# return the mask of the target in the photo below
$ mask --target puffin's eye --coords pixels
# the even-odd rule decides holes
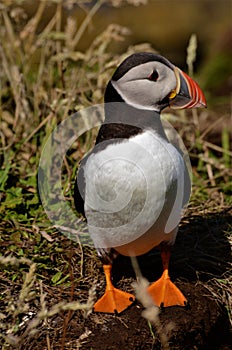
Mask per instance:
[[[159,75],[157,71],[158,70],[154,70],[148,78],[149,80],[156,81],[158,80]]]

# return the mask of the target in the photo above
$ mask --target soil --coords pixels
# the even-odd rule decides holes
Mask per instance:
[[[225,314],[217,303],[207,296],[207,290],[202,285],[194,286],[188,283],[178,283],[187,297],[191,306],[188,310],[176,307],[162,310],[159,316],[161,325],[159,331],[167,336],[170,349],[202,349],[206,350],[219,349],[223,350],[230,349],[229,344],[229,338],[227,330],[227,322]],[[160,336],[156,334],[155,330],[151,330],[147,321],[141,315],[142,307],[137,303],[119,316],[97,314],[93,314],[87,320],[82,317],[74,317],[69,324],[69,335],[76,339],[83,334],[89,334],[81,343],[81,349],[106,350],[128,349],[129,350],[142,349],[146,350],[151,349],[162,349],[166,347],[161,345]]]
[[[185,219],[180,228],[177,240],[174,246],[170,263],[170,272],[171,278],[184,294],[188,300],[188,307],[171,307],[160,310],[159,317],[159,324],[151,324],[142,316],[143,306],[136,300],[134,304],[119,315],[91,313],[86,319],[81,311],[59,314],[49,321],[49,333],[47,326],[42,328],[34,341],[27,340],[23,349],[58,350],[78,349],[89,350],[134,350],[138,349],[150,350],[154,349],[187,350],[227,350],[231,349],[232,340],[230,324],[228,314],[222,298],[223,291],[219,288],[218,295],[213,293],[209,286],[212,276],[222,276],[226,269],[226,264],[231,261],[231,250],[229,242],[225,237],[224,232],[231,223],[232,217],[229,212],[208,215],[207,218],[190,213],[189,219]],[[115,286],[129,292],[133,292],[131,284],[135,279],[134,272],[129,258],[119,256],[115,261],[113,267],[113,278]],[[149,253],[137,259],[142,273],[150,282],[158,278],[162,270],[161,262],[158,249],[155,249]],[[97,298],[103,294],[105,286],[101,265],[99,262],[95,270],[100,281],[97,285]],[[75,299],[79,299],[76,293],[85,292],[78,288],[75,293]]]

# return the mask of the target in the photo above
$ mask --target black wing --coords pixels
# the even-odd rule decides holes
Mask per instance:
[[[84,206],[84,192],[85,186],[84,171],[82,167],[80,167],[75,181],[74,190],[74,202],[77,212],[81,214],[85,217]],[[83,188],[83,192],[82,190]]]

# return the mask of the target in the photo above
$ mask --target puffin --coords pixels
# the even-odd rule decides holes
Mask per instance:
[[[202,108],[206,107],[206,99],[199,85],[183,71],[162,56],[151,52],[139,52],[129,56],[118,66],[106,87],[104,98],[104,120],[101,125],[93,148],[81,161],[77,174],[74,191],[74,200],[77,212],[81,213],[86,219],[89,233],[103,265],[106,283],[104,295],[94,305],[94,312],[115,313],[120,313],[129,307],[135,300],[135,296],[115,287],[112,280],[112,265],[116,256],[120,254],[125,256],[134,257],[145,254],[155,247],[160,249],[163,268],[161,277],[148,286],[147,292],[158,307],[187,306],[187,299],[176,285],[169,278],[169,263],[171,252],[171,248],[175,241],[182,211],[188,202],[191,191],[191,183],[187,167],[180,149],[170,142],[162,125],[160,113],[164,108],[183,109],[198,107]]]

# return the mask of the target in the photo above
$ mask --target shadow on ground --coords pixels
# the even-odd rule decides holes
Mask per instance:
[[[231,248],[229,240],[229,230],[232,224],[232,217],[229,209],[216,214],[192,215],[184,219],[180,228],[177,239],[172,251],[172,257],[170,263],[170,273],[171,277],[189,300],[189,309],[174,307],[163,310],[160,314],[161,329],[168,337],[170,349],[228,349],[231,342],[230,324],[228,315],[221,295],[215,296],[207,286],[210,281],[216,278],[223,279],[231,265]],[[129,310],[130,320],[125,312],[122,316],[122,321],[128,325],[129,329],[124,328],[125,334],[130,334],[132,329],[137,329],[137,333],[132,336],[133,342],[129,346],[129,335],[126,338],[127,345],[120,341],[122,330],[118,330],[114,326],[111,330],[111,340],[114,332],[116,336],[114,340],[118,347],[111,345],[102,349],[130,348],[135,349],[157,349],[161,348],[159,337],[152,339],[150,331],[146,321],[138,327],[136,326],[142,310],[135,307]],[[155,249],[137,259],[143,276],[151,282],[160,277],[162,270],[160,255],[158,249]],[[122,289],[129,278],[136,278],[129,258],[119,256],[115,262],[113,272],[114,280]],[[136,342],[136,338],[140,339],[139,345]],[[147,339],[153,340],[147,343]],[[218,290],[219,295],[222,290]],[[133,320],[137,320],[134,325]]]
[[[200,281],[205,282],[213,278],[220,278],[227,272],[232,261],[231,250],[231,246],[229,240],[229,230],[232,226],[232,218],[228,209],[220,213],[209,214],[205,217],[198,215],[185,218],[180,227],[175,244],[172,249],[172,254],[170,264],[170,274],[173,280],[180,278],[189,282],[195,282]],[[155,247],[152,251],[142,256],[138,257],[138,262],[142,273],[149,281],[153,281],[160,277],[162,271],[162,267],[159,250]],[[122,277],[135,277],[130,258],[120,256],[115,260],[113,272],[115,281],[119,281]]]
[[[67,319],[67,312],[62,315],[56,315],[49,323],[50,348],[54,350],[82,349],[87,350],[116,350],[120,349],[135,350],[159,350],[163,349],[178,350],[229,350],[232,340],[229,318],[223,298],[221,289],[215,287],[212,292],[209,287],[214,278],[223,279],[229,272],[231,260],[231,250],[229,240],[229,229],[231,232],[232,218],[232,207],[217,214],[194,215],[194,213],[183,219],[172,255],[170,266],[170,274],[172,279],[186,296],[189,302],[189,308],[171,307],[160,311],[159,318],[159,327],[149,325],[148,321],[142,317],[143,306],[137,301],[120,315],[113,315],[93,313],[85,319],[81,311],[71,313]],[[133,292],[131,285],[135,278],[130,259],[125,257],[119,256],[115,261],[113,268],[113,278],[116,286],[129,292]],[[139,265],[142,273],[149,281],[154,281],[161,275],[162,269],[161,262],[158,250],[154,249],[149,253],[138,258]],[[24,349],[30,350],[47,349],[47,331],[43,329],[32,342],[29,338],[24,345]],[[99,277],[100,282],[97,286],[97,293],[98,297],[102,295],[105,287],[103,274],[99,263]],[[162,334],[168,339],[168,346],[163,343]]]

